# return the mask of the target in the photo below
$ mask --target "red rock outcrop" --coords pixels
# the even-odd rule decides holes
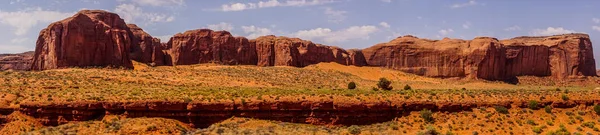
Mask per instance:
[[[197,30],[192,30],[174,35],[167,44],[170,49],[170,55],[173,65],[185,65],[203,63],[216,62],[231,65],[236,64],[255,65],[257,60],[255,47],[246,38],[240,37],[235,37],[226,31],[214,31],[207,29],[199,29]]]
[[[155,66],[171,65],[165,62],[165,46],[162,45],[160,39],[152,37],[152,36],[144,31],[135,24],[127,24],[127,25],[132,33],[131,38],[132,36],[132,44],[130,49],[130,55],[129,53],[131,59],[139,62],[146,63]]]
[[[258,57],[258,66],[291,66],[302,67],[323,62],[334,62],[346,65],[351,65],[364,66],[365,62],[362,58],[362,53],[358,53],[354,51],[349,52],[343,49],[337,47],[321,45],[322,44],[315,44],[310,41],[302,40],[298,38],[278,37],[272,35],[259,37],[250,41],[256,45],[256,50]]]
[[[353,59],[354,56],[361,58],[363,56],[359,53],[349,53],[343,49],[335,47],[316,44],[309,41],[294,38],[270,36],[264,36],[251,40],[241,37],[234,37],[229,32],[223,31],[214,31],[206,29],[199,29],[177,34],[167,43],[172,59],[173,65],[184,65],[214,62],[230,65],[239,65],[278,66],[292,66],[301,67],[322,62],[335,62],[346,65],[364,65],[363,59]]]
[[[32,51],[28,52],[27,52],[16,54],[0,54],[0,71],[5,70],[29,70],[31,67],[31,65],[33,57],[34,52]]]
[[[502,72],[498,71],[503,67],[503,46],[495,38],[477,38],[471,41],[455,39],[431,40],[417,38],[413,36],[404,36],[393,40],[388,43],[384,43],[362,50],[368,66],[381,66],[399,70],[420,75],[432,77],[440,77],[444,78],[451,77],[465,77],[491,79],[502,78]]]
[[[368,66],[379,66],[386,67],[425,76],[446,78],[447,77],[456,77],[479,78],[490,80],[509,80],[518,76],[528,75],[535,76],[552,76],[558,79],[563,79],[568,77],[589,76],[596,76],[595,69],[595,63],[591,43],[588,36],[584,34],[567,34],[563,35],[540,37],[521,37],[499,41],[495,38],[479,37],[472,40],[449,39],[437,40],[420,39],[413,36],[403,36],[386,43],[379,44],[362,50]]]
[[[37,42],[33,62],[31,69],[36,70],[54,69],[58,68],[77,67],[98,66],[102,67],[107,66],[118,67],[133,68],[132,64],[128,55],[131,44],[131,32],[123,20],[116,14],[99,10],[83,10],[70,17],[65,19],[51,24],[46,28],[41,31]]]
[[[449,39],[435,40],[422,39],[412,36],[405,36],[361,50],[346,50],[336,47],[318,44],[297,38],[279,37],[271,35],[249,40],[243,37],[235,37],[227,31],[214,31],[207,29],[192,30],[176,34],[166,43],[160,43],[160,39],[154,38],[135,25],[126,25],[122,19],[116,14],[97,10],[82,10],[74,16],[52,24],[40,32],[31,69],[38,70],[72,67],[99,66],[114,66],[132,68],[131,59],[152,65],[186,65],[212,62],[229,65],[288,66],[302,67],[321,62],[335,62],[345,65],[386,67],[425,76],[442,78],[453,77],[479,78],[490,80],[509,80],[523,75],[542,76],[551,76],[558,79],[573,78],[584,76],[596,76],[595,63],[591,42],[587,34],[570,34],[540,37],[519,37],[500,41],[494,38],[486,37],[479,37],[472,40]]]
[[[239,99],[233,100],[195,101],[190,102],[164,101],[107,102],[64,102],[42,103],[29,102],[20,104],[19,108],[13,109],[4,109],[11,111],[15,110],[38,119],[42,124],[55,126],[73,121],[86,121],[96,119],[100,119],[105,115],[122,115],[128,117],[158,117],[175,119],[198,128],[207,127],[212,124],[233,117],[244,117],[321,125],[360,125],[377,123],[389,121],[406,113],[425,109],[442,112],[454,112],[469,111],[473,108],[501,106],[509,108],[515,107],[524,108],[529,107],[528,101],[509,99],[504,99],[485,101],[405,101],[391,100],[361,101],[349,99],[339,100],[327,98],[315,98],[299,99],[286,97],[277,101],[269,100],[243,100]],[[548,105],[554,108],[571,108],[579,106],[592,106],[600,102],[597,98],[589,98],[564,101],[543,100],[539,102],[539,107]]]
[[[508,64],[512,65],[506,74],[511,75],[521,75],[552,76],[558,79],[570,78],[584,76],[597,76],[596,73],[595,61],[591,42],[587,34],[567,34],[563,35],[536,37],[519,37],[500,41],[508,47],[507,54]]]

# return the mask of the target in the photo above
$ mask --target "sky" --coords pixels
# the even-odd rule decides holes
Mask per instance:
[[[315,42],[349,49],[354,48],[362,49],[378,43],[387,42],[401,35],[412,35],[422,38],[437,39],[450,38],[471,39],[481,36],[488,36],[504,39],[520,36],[542,36],[576,32],[589,34],[592,41],[597,65],[600,65],[600,0],[579,0],[575,1],[557,0],[396,0],[2,0],[0,4],[0,53],[16,53],[34,50],[39,31],[51,23],[71,16],[78,11],[84,9],[99,9],[117,13],[128,23],[135,23],[153,36],[167,42],[172,35],[189,30],[204,28],[229,31],[236,36],[244,36],[250,39],[265,35],[296,37]]]

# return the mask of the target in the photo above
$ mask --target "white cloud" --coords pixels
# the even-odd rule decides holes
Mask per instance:
[[[253,25],[251,26],[243,26],[241,27],[244,32],[244,33],[248,34],[247,38],[252,39],[262,36],[269,35],[273,34],[273,33],[270,29],[266,28],[257,27]]]
[[[229,23],[221,22],[222,23],[215,24],[211,24],[207,25],[207,28],[214,30],[221,30],[230,31],[234,29],[234,26],[233,25]]]
[[[473,6],[478,4],[475,0],[471,0],[465,3],[460,3],[454,4],[449,7],[453,8],[460,8],[464,7]]]
[[[185,4],[184,0],[132,0],[132,2],[134,2],[140,5],[161,6],[167,6],[176,5],[180,6]]]
[[[162,36],[153,36],[156,38],[160,39],[161,42],[165,43],[169,41],[172,36],[173,35],[164,35]]]
[[[595,23],[600,23],[600,19],[598,18],[592,18],[592,21]]]
[[[369,39],[370,37],[369,35],[379,30],[376,26],[368,25],[364,25],[366,26],[353,26],[346,29],[341,30],[337,31],[332,31],[331,29],[327,28],[319,28],[308,30],[303,30],[296,32],[290,35],[292,36],[304,39],[313,40],[322,40],[326,43],[337,43],[346,41],[354,39]]]
[[[385,28],[390,28],[391,26],[386,22],[380,22],[379,25]]]
[[[341,22],[346,19],[345,13],[346,15],[347,11],[337,10],[338,11],[331,9],[333,8],[327,7],[326,6],[324,13],[328,16],[329,22],[337,23]]]
[[[470,22],[466,22],[461,26],[465,29],[470,29],[471,23]]]
[[[517,31],[521,30],[521,27],[520,27],[516,25],[514,26],[508,27],[503,30],[506,31]]]
[[[454,30],[452,29],[444,29],[440,30],[437,32],[443,36],[445,36],[449,34],[454,32]]]
[[[13,12],[8,12],[0,11],[0,24],[8,25],[15,28],[14,34],[19,36],[27,34],[32,27],[36,26],[41,23],[45,25],[68,17],[75,13],[67,13],[63,12],[55,11],[44,10],[38,7],[36,8],[31,8],[19,11]]]
[[[260,1],[256,3],[238,3],[226,4],[222,5],[220,11],[226,11],[224,12],[233,11],[240,11],[252,9],[266,8],[273,7],[285,7],[292,6],[299,7],[303,6],[320,5],[335,2],[332,0],[287,0],[280,2],[277,0],[270,0],[266,1]]]
[[[592,26],[592,29],[600,32],[600,26]]]
[[[383,2],[390,3],[392,1],[390,0],[380,0]]]
[[[549,27],[545,29],[534,29],[530,34],[530,35],[537,36],[546,36],[555,35],[571,33],[575,33],[577,31],[572,30],[568,30],[561,27],[553,28],[555,27]]]
[[[122,5],[118,5],[115,9],[115,12],[119,14],[127,23],[139,23],[150,24],[158,22],[171,22],[175,20],[174,16],[166,15],[165,14],[151,13],[144,12],[140,7],[136,7],[135,5],[131,4],[120,4]]]

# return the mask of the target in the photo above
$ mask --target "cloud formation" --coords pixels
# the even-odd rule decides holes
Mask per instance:
[[[346,41],[354,39],[368,39],[370,38],[370,34],[374,33],[378,31],[378,27],[370,25],[366,25],[364,26],[352,26],[348,28],[336,31],[334,31],[328,28],[319,28],[308,30],[302,30],[291,34],[291,36],[309,40],[321,40],[326,43],[337,43]]]
[[[150,24],[158,22],[171,22],[175,20],[174,16],[156,13],[154,13],[144,12],[141,8],[136,6],[132,4],[121,4],[116,7],[114,12],[115,12],[121,16],[127,23],[135,23]]]
[[[576,33],[576,31],[572,30],[568,30],[561,27],[555,27],[557,28],[551,27],[549,27],[545,29],[534,29],[531,33],[530,31],[530,35],[535,36],[546,36],[555,35],[571,33]]]
[[[450,7],[454,9],[455,8],[461,8],[471,6],[477,5],[478,4],[475,0],[471,0],[465,3],[459,3],[451,5]]]
[[[211,24],[207,25],[207,29],[208,28],[212,30],[221,30],[230,31],[234,29],[234,26],[233,25],[229,23],[221,22],[222,23],[215,24]]]
[[[242,29],[247,35],[246,37],[249,39],[253,39],[262,36],[274,34],[273,33],[270,29],[266,28],[257,27],[253,25],[249,26],[243,26],[241,27]]]
[[[220,11],[228,12],[231,11],[240,11],[252,9],[268,8],[273,7],[288,7],[292,6],[299,7],[303,6],[320,5],[335,2],[332,0],[286,0],[281,2],[278,0],[269,0],[267,1],[260,1],[256,3],[239,3],[225,4],[221,6]]]
[[[39,7],[35,8],[30,8],[19,11],[12,12],[8,12],[0,11],[0,24],[8,25],[14,28],[13,34],[19,36],[24,35],[28,33],[32,27],[36,26],[39,24],[48,24],[65,18],[73,15],[73,13],[45,10]]]

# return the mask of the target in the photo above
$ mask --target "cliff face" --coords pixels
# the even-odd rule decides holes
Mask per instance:
[[[41,70],[70,67],[103,66],[132,67],[130,60],[134,60],[156,66],[167,65],[186,65],[212,62],[229,65],[288,66],[302,67],[321,62],[335,62],[345,65],[386,67],[425,76],[445,78],[452,77],[479,78],[489,80],[509,80],[519,76],[527,75],[538,76],[551,76],[557,79],[575,78],[583,76],[596,76],[592,46],[588,34],[571,34],[541,37],[519,37],[500,41],[494,38],[486,37],[479,37],[472,40],[449,39],[437,40],[420,39],[413,36],[405,36],[361,50],[345,50],[337,47],[323,45],[296,38],[280,37],[269,35],[250,40],[243,37],[235,37],[227,31],[214,31],[207,29],[192,30],[176,34],[166,43],[160,43],[159,39],[152,37],[134,24],[126,25],[118,15],[104,11],[92,10],[84,10],[71,17],[52,24],[47,28],[41,31],[37,44],[32,66],[32,70]]]
[[[595,60],[593,56],[593,51],[591,42],[588,35],[584,34],[565,34],[567,35],[562,35],[542,37],[519,37],[502,41],[502,43],[509,47],[514,52],[510,55],[514,66],[522,69],[514,69],[507,73],[509,74],[514,75],[527,75],[546,76],[550,75],[559,79],[582,76],[596,76]]]
[[[146,63],[156,66],[169,65],[171,64],[165,62],[165,52],[163,52],[164,48],[161,43],[160,39],[152,37],[152,36],[144,31],[135,24],[127,24],[128,28],[133,34],[129,36],[132,37],[132,44],[130,48],[130,54],[131,59],[139,62]]]
[[[5,70],[29,70],[31,67],[31,65],[33,57],[34,52],[30,51],[31,52],[26,52],[18,54],[0,54],[0,71]]]
[[[567,34],[563,35],[540,37],[521,37],[499,41],[494,38],[481,37],[470,40],[447,39],[439,40],[433,40],[421,39],[411,36],[400,37],[389,42],[376,45],[372,47],[362,50],[365,56],[368,65],[373,66],[381,66],[421,75],[433,77],[459,77],[480,78],[490,80],[505,80],[524,75],[539,76],[551,76],[561,80],[569,77],[588,76],[596,76],[595,69],[595,61],[593,57],[593,52],[590,41],[588,36],[584,34]]]
[[[98,10],[82,10],[73,16],[58,22],[53,23],[41,31],[36,44],[35,53],[31,70],[40,70],[61,68],[74,67],[99,66],[109,66],[131,68],[133,67],[128,54],[128,51],[131,45],[131,32],[123,20],[116,14]]]

